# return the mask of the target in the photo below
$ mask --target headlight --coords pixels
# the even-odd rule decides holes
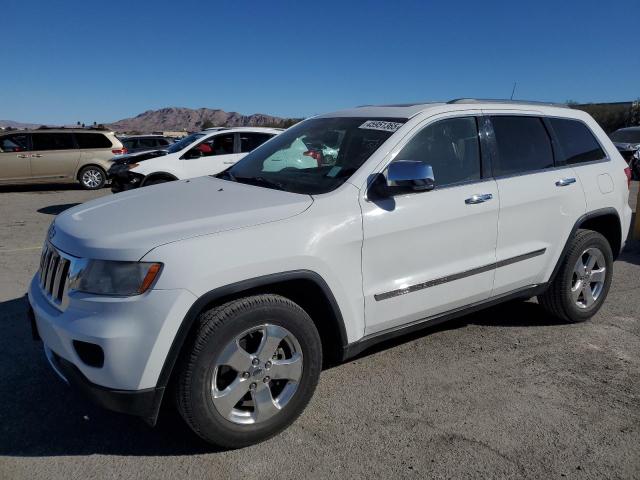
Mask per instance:
[[[69,287],[73,290],[89,293],[106,295],[127,296],[139,295],[148,290],[154,282],[160,271],[162,263],[92,260],[88,260],[84,267],[76,275],[71,277]]]

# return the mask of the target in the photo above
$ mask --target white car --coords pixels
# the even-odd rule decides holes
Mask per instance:
[[[325,360],[340,362],[378,342],[507,300],[536,296],[548,313],[570,323],[588,320],[603,304],[612,280],[613,261],[623,247],[630,224],[629,169],[609,138],[589,115],[578,110],[540,104],[460,100],[443,103],[354,108],[305,120],[272,139],[221,174],[140,189],[78,205],[58,215],[48,231],[39,268],[28,289],[33,331],[43,339],[45,353],[55,372],[106,408],[143,417],[154,424],[166,390],[174,392],[179,412],[194,431],[208,442],[227,447],[242,447],[271,437],[293,422],[311,398]],[[299,145],[302,138],[330,144],[336,159],[298,168],[293,161],[276,170],[272,159],[308,157]]]
[[[234,128],[216,127],[192,134],[177,142],[162,149],[149,150],[133,154],[116,157],[108,175],[111,180],[111,188],[114,193],[134,188],[201,176],[216,174],[228,168],[248,153],[268,140],[282,132],[283,129],[255,127],[238,127]]]

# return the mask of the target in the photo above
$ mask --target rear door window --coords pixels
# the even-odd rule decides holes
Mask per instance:
[[[75,133],[76,140],[80,149],[84,149],[111,148],[112,144],[110,140],[104,135],[99,133]]]
[[[125,139],[121,141],[123,145],[123,146],[129,150],[133,150],[133,149],[137,148],[138,144],[137,140],[133,139]]]
[[[139,139],[138,140],[138,148],[156,148],[157,146],[157,142],[155,138],[141,138]]]
[[[529,116],[491,116],[491,120],[497,146],[497,156],[492,163],[494,176],[499,176],[519,174],[550,168],[554,166],[553,151],[551,141],[541,118]]]
[[[567,164],[576,164],[604,159],[606,156],[600,145],[590,130],[584,123],[575,120],[555,118],[550,118],[549,120],[556,135],[561,150],[560,155]]]
[[[213,144],[212,146],[214,155],[219,155],[234,154],[234,134],[225,134],[213,137]]]
[[[0,153],[29,151],[29,143],[28,134],[14,134],[0,137]]]
[[[262,133],[240,133],[241,147],[241,153],[245,153],[250,152],[271,138],[273,135]]]
[[[56,133],[52,132],[46,133],[37,132],[32,134],[33,149],[34,151],[49,150],[67,150],[76,148],[72,133]]]

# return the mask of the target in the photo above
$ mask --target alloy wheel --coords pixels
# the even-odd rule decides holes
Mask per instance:
[[[303,373],[303,356],[299,342],[291,332],[281,326],[267,323],[243,332],[228,343],[215,361],[211,382],[211,393],[214,406],[225,419],[237,424],[252,424],[264,422],[280,412],[288,403],[297,391]]]
[[[82,182],[86,187],[91,188],[97,188],[102,182],[102,173],[95,169],[88,169],[83,173],[82,178]]]
[[[571,294],[575,303],[579,308],[584,309],[591,307],[598,299],[603,291],[606,278],[606,266],[604,254],[598,248],[590,247],[583,252],[579,257],[574,267],[571,288]]]

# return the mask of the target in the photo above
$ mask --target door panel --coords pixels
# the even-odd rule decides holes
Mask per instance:
[[[71,133],[44,132],[32,133],[31,172],[33,180],[73,179],[77,168],[80,156],[80,152],[75,146],[75,142]]]
[[[433,171],[435,186],[434,191],[407,194],[374,201],[362,199],[364,241],[363,246],[363,286],[365,299],[366,335],[400,326],[486,299],[490,296],[493,286],[499,202],[497,186],[493,179],[482,180],[482,157],[477,118],[473,115],[459,113],[427,120],[393,157],[394,161],[418,161],[429,165]]]
[[[499,198],[495,181],[488,180],[483,182],[404,196],[377,202],[362,201],[364,238],[363,255],[363,277],[366,319],[366,335],[415,321],[488,298],[493,286]],[[465,200],[479,194],[491,194],[492,200],[477,204],[466,203]]]
[[[184,172],[184,178],[189,178],[216,174],[228,168],[245,155],[237,153],[236,142],[236,135],[232,133],[230,134],[221,134],[210,137],[203,141],[193,149],[199,149],[203,156],[198,158],[188,159],[183,159],[181,165],[181,171]]]
[[[25,134],[13,134],[0,137],[0,182],[7,182],[24,181],[29,179],[31,175],[30,166],[29,137]]]
[[[492,147],[492,166],[500,195],[500,211],[496,255],[498,267],[496,271],[493,295],[499,295],[521,288],[545,282],[550,270],[555,264],[576,221],[585,211],[584,193],[579,179],[572,168],[562,165],[557,145],[552,142],[548,125],[540,115],[515,115],[511,112],[506,115],[490,114],[489,136]]]
[[[496,255],[498,263],[519,257],[524,259],[496,269],[495,285],[493,294],[498,295],[519,288],[544,282],[548,266],[555,263],[559,257],[576,219],[585,212],[585,202],[580,180],[572,168],[559,168],[525,175],[497,180],[501,206],[498,227],[499,232]],[[575,182],[562,186],[555,185],[562,180],[574,178]],[[529,258],[520,257],[530,254]]]

